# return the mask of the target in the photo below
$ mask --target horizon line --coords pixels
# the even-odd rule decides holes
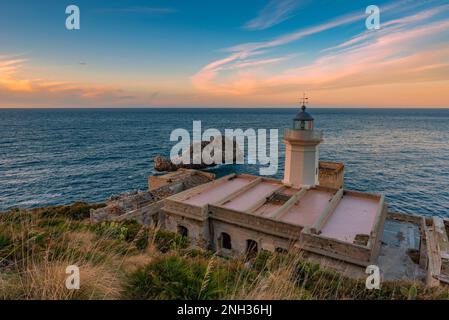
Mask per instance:
[[[68,109],[77,110],[114,109],[185,109],[236,109],[234,110],[243,109],[296,109],[302,107],[298,105],[299,106],[247,106],[243,107],[221,106],[219,107],[215,106],[211,107],[199,106],[165,106],[161,107],[157,106],[139,106],[125,107],[121,106],[103,107],[104,106],[86,107],[82,106],[78,107],[0,107],[0,110],[70,110]],[[449,110],[449,106],[434,106],[430,107],[414,106],[401,107],[396,106],[380,107],[346,106],[337,106],[333,107],[325,106],[307,106],[307,108],[314,109],[352,109],[377,110],[381,109],[388,110]]]

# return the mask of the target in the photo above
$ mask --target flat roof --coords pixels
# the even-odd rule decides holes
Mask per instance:
[[[281,221],[293,224],[305,226],[309,226],[313,225],[318,218],[326,207],[333,196],[335,192],[332,192],[324,190],[315,189],[311,189],[306,191],[305,195],[300,198],[295,204],[282,215],[279,218]]]
[[[282,185],[273,182],[261,181],[261,182],[252,187],[234,198],[221,205],[224,207],[230,209],[241,211],[246,211],[256,204],[262,199],[266,197],[270,194],[277,189],[279,189]]]
[[[319,235],[328,238],[353,243],[357,235],[370,235],[374,226],[379,210],[383,205],[383,198],[380,196],[363,193],[317,186],[305,189],[298,189],[286,186],[279,180],[264,178],[244,174],[235,176],[227,176],[204,185],[197,189],[187,190],[184,200],[179,194],[175,200],[195,206],[201,207],[208,204],[231,210],[296,226],[316,228]]]
[[[360,197],[352,195],[344,195],[333,212],[321,231],[321,235],[330,238],[332,238],[351,243],[355,240],[356,235],[360,234],[365,235],[370,235],[376,216],[379,205],[379,200],[374,198]]]
[[[229,195],[233,192],[245,186],[255,179],[247,177],[242,177],[238,177],[232,178],[218,184],[216,184],[184,200],[183,202],[197,206],[201,206],[219,201]]]

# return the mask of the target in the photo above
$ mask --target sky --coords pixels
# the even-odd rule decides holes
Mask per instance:
[[[300,97],[306,92],[313,107],[397,107],[406,108],[423,107],[432,108],[449,107],[449,2],[436,0],[332,0],[213,0],[144,0],[114,1],[92,0],[9,0],[0,2],[0,108],[125,107],[292,107],[298,105]],[[77,5],[80,10],[80,30],[66,30],[67,5]],[[365,23],[368,16],[366,9],[371,4],[380,8],[380,30],[368,30]]]

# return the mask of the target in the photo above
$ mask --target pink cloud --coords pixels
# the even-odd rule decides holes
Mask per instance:
[[[258,50],[274,49],[285,44],[355,20],[356,16],[348,16],[311,28],[300,31],[265,42],[241,44],[228,50],[234,53],[225,58],[211,63],[192,77],[193,84],[198,90],[212,94],[228,94],[238,96],[246,95],[249,101],[255,95],[270,94],[277,98],[281,94],[296,93],[301,90],[338,90],[357,87],[363,90],[377,90],[385,84],[415,83],[419,86],[424,82],[449,80],[448,66],[449,62],[449,46],[438,39],[449,34],[449,20],[443,20],[428,22],[431,18],[444,11],[449,9],[448,4],[416,14],[385,22],[381,31],[362,33],[336,46],[322,51],[322,55],[310,63],[294,66],[292,62],[283,70],[269,73],[259,68],[251,71],[251,65],[245,64],[249,57],[258,53]],[[449,105],[449,93],[444,95]],[[243,67],[249,67],[244,73],[240,72]],[[223,75],[224,69],[229,74]],[[229,70],[236,70],[230,74]]]
[[[75,106],[85,106],[103,104],[112,106],[118,104],[123,103],[123,100],[132,101],[134,97],[120,89],[110,86],[95,84],[78,83],[67,81],[55,81],[26,77],[21,74],[26,73],[26,59],[13,59],[5,57],[0,57],[0,96],[2,96],[0,103],[0,107],[9,107],[17,105],[22,106],[47,106],[49,105],[62,106],[70,105]]]

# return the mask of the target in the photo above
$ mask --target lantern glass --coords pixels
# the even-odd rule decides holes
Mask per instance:
[[[313,127],[313,122],[311,121],[301,120],[297,120],[293,122],[293,128],[297,130],[311,130]]]

